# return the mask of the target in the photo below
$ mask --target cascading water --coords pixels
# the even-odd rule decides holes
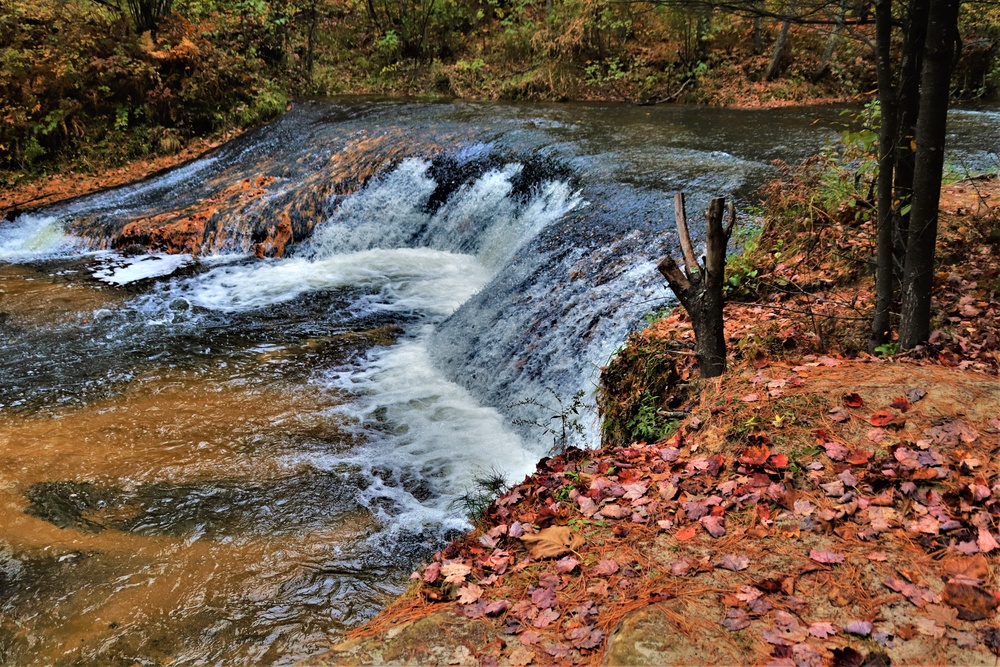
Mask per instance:
[[[672,248],[671,219],[662,213],[672,191],[686,190],[695,211],[711,196],[751,187],[769,173],[766,160],[809,154],[832,134],[815,117],[836,118],[836,111],[737,112],[718,110],[507,106],[354,101],[305,103],[279,122],[223,147],[211,156],[142,183],[82,198],[0,225],[0,496],[0,664],[287,664],[322,649],[349,627],[369,617],[404,586],[411,567],[468,524],[455,502],[485,470],[500,469],[513,480],[529,472],[554,443],[544,431],[520,424],[552,417],[540,406],[593,388],[598,368],[646,312],[668,301],[654,263]],[[782,128],[768,137],[746,130],[760,121]],[[594,416],[587,413],[585,444],[596,442]]]

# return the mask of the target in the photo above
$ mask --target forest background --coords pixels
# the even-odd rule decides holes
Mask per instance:
[[[540,101],[609,100],[646,104],[678,102],[746,106],[863,99],[876,91],[872,25],[843,4],[831,4],[825,20],[810,25],[786,21],[793,0],[758,0],[755,13],[729,12],[700,3],[617,2],[604,0],[67,0],[1,0],[0,5],[0,186],[66,170],[92,172],[144,157],[178,153],[192,140],[247,128],[277,117],[296,96],[343,94],[387,94]],[[969,4],[961,13],[962,54],[952,83],[955,98],[993,97],[1000,88],[1000,10],[990,4]]]

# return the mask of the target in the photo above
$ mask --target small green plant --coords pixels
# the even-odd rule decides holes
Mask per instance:
[[[495,499],[510,489],[510,485],[505,473],[497,468],[491,468],[473,476],[471,488],[467,487],[462,495],[458,496],[450,505],[454,508],[458,508],[474,523],[478,522]]]
[[[647,391],[641,397],[638,412],[628,421],[627,426],[633,439],[649,442],[656,442],[670,436],[677,428],[678,423],[677,419],[666,419],[658,414],[657,405],[660,399]]]
[[[885,359],[894,356],[898,351],[898,343],[893,341],[894,342],[887,342],[874,348],[875,353],[881,358]]]
[[[758,248],[761,229],[758,225],[745,227],[741,226],[737,227],[733,237],[736,241],[739,250],[727,258],[725,269],[726,277],[723,288],[726,298],[741,299],[753,298],[757,293],[760,271],[756,263],[755,255]]]
[[[641,317],[647,326],[653,326],[660,320],[668,316],[672,311],[674,307],[667,305],[663,305],[655,309],[647,312]]]

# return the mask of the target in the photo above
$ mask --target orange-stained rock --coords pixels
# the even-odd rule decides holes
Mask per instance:
[[[283,256],[287,245],[291,240],[293,235],[292,226],[288,213],[283,211],[280,215],[280,221],[277,226],[270,229],[268,238],[264,241],[255,245],[253,251],[255,256],[259,258],[270,257],[277,257],[279,258]]]

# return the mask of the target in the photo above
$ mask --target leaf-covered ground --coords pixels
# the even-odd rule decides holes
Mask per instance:
[[[820,290],[785,289],[756,303],[727,305],[727,332],[733,352],[729,374],[690,391],[692,333],[681,312],[669,316],[629,341],[635,357],[674,384],[669,413],[685,415],[670,438],[587,451],[573,450],[541,460],[537,472],[493,503],[477,530],[445,548],[415,574],[411,590],[347,642],[308,664],[411,663],[527,665],[532,664],[729,664],[811,665],[995,664],[1000,650],[996,564],[1000,549],[1000,392],[997,345],[1000,322],[1000,251],[988,238],[997,221],[988,205],[998,188],[995,180],[952,185],[944,191],[940,262],[935,291],[936,327],[929,344],[907,355],[883,359],[856,351],[851,337],[863,336],[863,319],[853,317],[872,289],[864,280],[846,281],[836,251],[864,236],[851,224],[826,226],[807,254],[788,253],[771,274],[823,286]]]

